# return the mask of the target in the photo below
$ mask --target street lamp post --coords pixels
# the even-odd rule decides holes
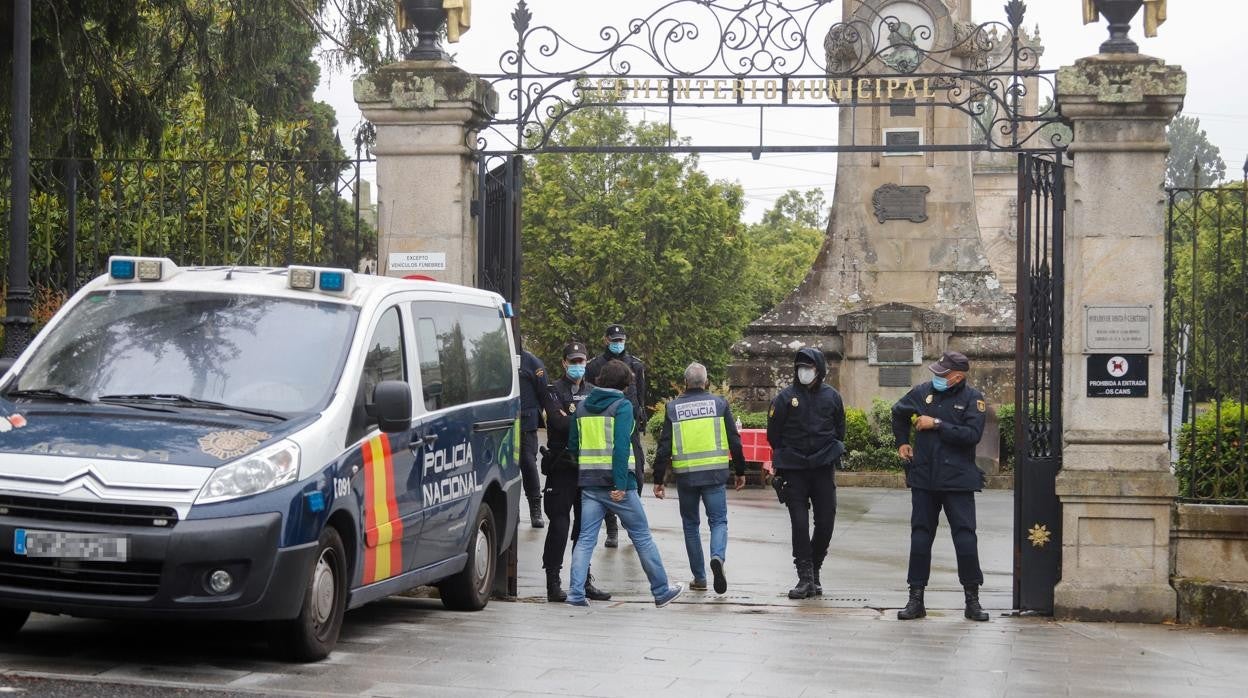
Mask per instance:
[[[31,296],[29,274],[30,144],[31,112],[30,99],[31,49],[31,0],[14,0],[13,49],[12,150],[11,219],[7,275],[6,314],[1,322],[4,327],[4,345],[1,354],[5,357],[16,357],[30,343],[34,321],[31,314]]]

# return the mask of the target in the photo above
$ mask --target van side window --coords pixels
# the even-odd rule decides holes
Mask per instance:
[[[435,410],[478,401],[506,397],[511,393],[513,374],[511,353],[505,321],[496,309],[476,306],[431,301],[412,304],[417,321],[417,342],[426,409]]]
[[[353,443],[364,436],[376,420],[368,416],[366,405],[372,405],[374,388],[380,383],[389,380],[407,381],[407,376],[399,308],[393,307],[384,312],[366,347],[366,353],[359,391],[348,437],[348,443]]]

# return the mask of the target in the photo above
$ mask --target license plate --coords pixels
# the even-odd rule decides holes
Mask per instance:
[[[14,554],[35,558],[56,558],[85,560],[126,562],[128,554],[128,539],[124,537],[49,531],[19,529],[15,531]]]

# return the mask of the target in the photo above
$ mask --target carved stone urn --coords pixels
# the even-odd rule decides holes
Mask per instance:
[[[1100,46],[1100,53],[1138,53],[1139,49],[1138,45],[1128,37],[1131,22],[1134,17],[1143,6],[1143,0],[1095,0],[1096,9],[1106,18],[1109,23],[1110,38]]]
[[[444,60],[448,57],[441,47],[439,30],[447,19],[442,0],[402,0],[402,8],[409,24],[417,30],[417,44],[405,54],[408,60]]]

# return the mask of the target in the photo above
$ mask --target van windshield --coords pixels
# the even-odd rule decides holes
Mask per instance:
[[[336,384],[356,326],[358,308],[324,301],[200,292],[111,290],[93,292],[76,305],[40,344],[9,391],[50,391],[91,401],[108,396],[178,396],[183,404],[214,402],[235,407],[291,414],[317,411],[327,403]]]

